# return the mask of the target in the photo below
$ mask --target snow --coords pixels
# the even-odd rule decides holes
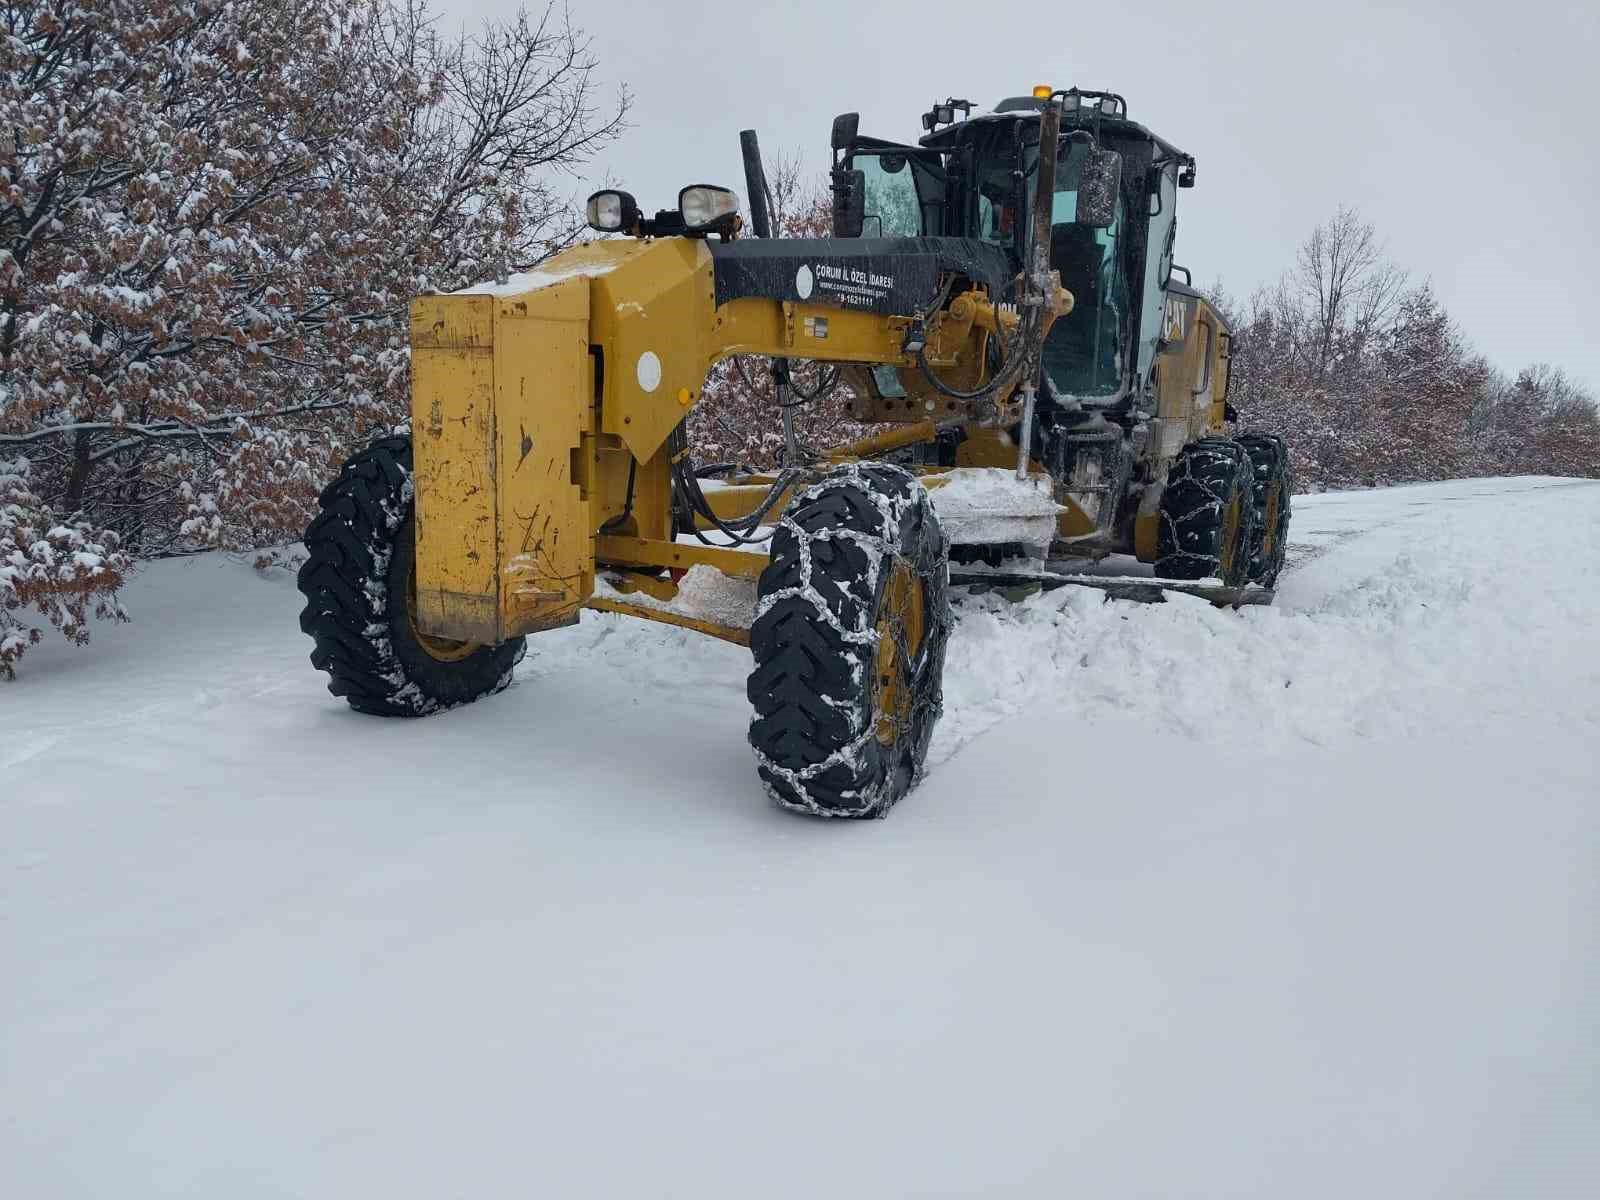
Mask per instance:
[[[457,295],[487,295],[501,298],[512,297],[575,278],[591,278],[607,274],[617,266],[616,260],[582,260],[551,270],[510,273],[504,284],[488,281],[451,293]]]
[[[1273,608],[1227,612],[1188,598],[1144,607],[1067,589],[1014,605],[965,593],[947,667],[945,709],[925,782],[883,822],[819,822],[780,812],[763,798],[744,739],[746,650],[694,634],[603,614],[536,638],[505,695],[416,723],[365,719],[328,695],[307,662],[293,585],[215,555],[154,565],[127,589],[135,626],[98,627],[86,651],[47,639],[0,698],[0,1195],[42,1199],[109,1196],[884,1196],[1581,1197],[1600,1175],[1596,844],[1600,836],[1600,483],[1514,478],[1296,498],[1290,567]]]
[[[643,591],[623,592],[602,575],[596,578],[596,596],[637,606],[725,625],[749,628],[756,605],[756,580],[726,575],[707,565],[697,565],[688,569],[679,582],[677,593],[669,601],[658,600]],[[692,540],[692,535],[685,535],[680,540]]]
[[[952,544],[1021,543],[1044,546],[1052,540],[1062,508],[1053,498],[1048,480],[1039,476],[1020,481],[1013,470],[999,468],[957,468],[944,474],[947,483],[929,492],[944,529]]]

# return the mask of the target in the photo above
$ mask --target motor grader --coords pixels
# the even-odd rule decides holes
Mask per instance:
[[[596,192],[586,215],[601,237],[558,254],[530,273],[411,304],[411,430],[374,441],[323,491],[299,578],[313,662],[355,709],[380,715],[421,716],[504,689],[529,634],[576,623],[585,608],[685,627],[751,647],[749,740],[764,787],[780,805],[822,816],[880,817],[916,783],[940,709],[952,573],[1053,578],[1058,562],[1124,554],[1154,565],[1154,586],[1195,588],[1228,602],[1268,596],[1284,557],[1290,490],[1285,444],[1271,436],[1228,437],[1229,328],[1173,264],[1176,194],[1195,182],[1195,159],[1130,119],[1121,95],[1041,87],[977,116],[965,100],[933,105],[915,145],[861,136],[854,113],[833,123],[831,238],[775,238],[757,138],[743,134],[749,222],[731,189],[687,186],[675,208],[646,215],[626,191]],[[769,360],[785,451],[777,470],[710,474],[696,465],[685,424],[715,363],[737,355]],[[826,384],[848,389],[850,416],[879,429],[851,444],[818,451],[796,437],[792,413]]]

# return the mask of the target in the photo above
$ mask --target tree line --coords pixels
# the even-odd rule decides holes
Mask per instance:
[[[1302,489],[1366,486],[1502,474],[1600,477],[1600,409],[1593,394],[1558,368],[1540,362],[1511,375],[1489,363],[1457,326],[1428,282],[1415,280],[1389,257],[1374,226],[1355,211],[1344,207],[1303,241],[1292,264],[1279,279],[1239,304],[1219,285],[1210,292],[1233,328],[1230,396],[1245,426],[1280,432],[1291,444],[1296,478]]]

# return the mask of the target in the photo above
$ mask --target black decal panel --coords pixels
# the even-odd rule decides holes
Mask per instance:
[[[1012,272],[1004,252],[988,243],[958,238],[882,238],[874,239],[754,239],[712,244],[717,305],[748,297],[804,302],[897,315],[914,315],[925,311],[936,299],[941,273],[958,273],[989,287],[992,295],[1002,295]]]

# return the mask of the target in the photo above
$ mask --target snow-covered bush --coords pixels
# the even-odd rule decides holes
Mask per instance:
[[[40,630],[26,620],[28,610],[35,610],[75,643],[88,642],[88,612],[103,618],[125,619],[116,595],[130,563],[118,549],[116,534],[79,520],[60,521],[29,489],[30,464],[27,459],[0,460],[0,680],[14,676],[14,665],[28,646],[40,640]]]

